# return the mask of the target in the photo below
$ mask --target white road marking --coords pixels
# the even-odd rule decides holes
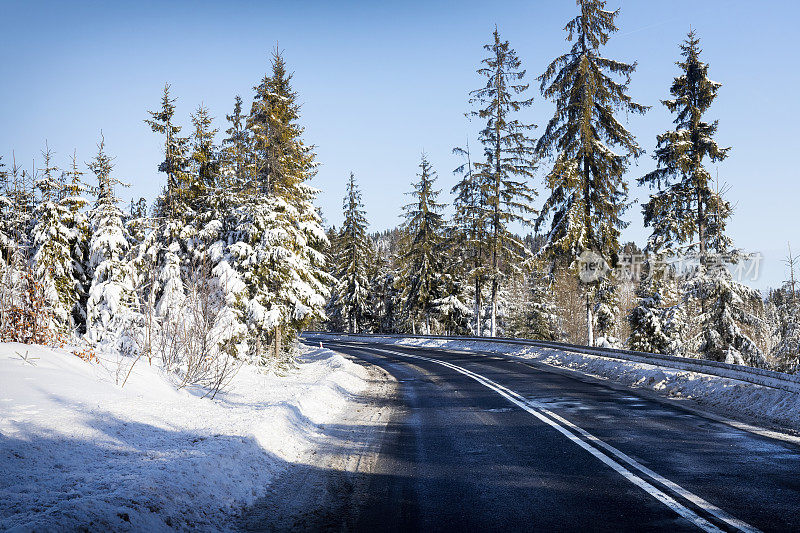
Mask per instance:
[[[704,531],[720,533],[720,529],[674,499],[623,465],[625,463],[639,472],[664,485],[674,492],[735,529],[749,533],[761,532],[760,530],[733,516],[677,484],[651,470],[619,450],[546,408],[543,404],[526,398],[486,377],[449,362],[426,357],[370,347],[373,350],[403,357],[422,360],[438,364],[452,369],[480,383],[560,432],[571,441],[579,446],[659,501]],[[617,458],[619,463],[599,450],[600,447]]]

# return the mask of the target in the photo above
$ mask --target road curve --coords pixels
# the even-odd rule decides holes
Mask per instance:
[[[346,528],[362,531],[452,531],[498,530],[621,531],[629,530],[710,531],[800,531],[800,447],[744,431],[627,390],[496,355],[329,340],[324,346],[381,368],[396,378],[399,387],[373,469],[359,481],[363,486]]]

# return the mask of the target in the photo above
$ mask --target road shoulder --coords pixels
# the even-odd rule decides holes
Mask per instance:
[[[270,484],[266,494],[243,512],[240,522],[241,529],[248,531],[351,530],[357,522],[360,502],[364,500],[368,477],[372,473],[377,460],[385,429],[393,410],[392,404],[397,395],[398,383],[389,373],[379,367],[359,359],[348,357],[355,363],[363,366],[368,374],[368,388],[352,400],[352,407],[342,411],[335,421],[319,428],[316,445],[294,463],[288,465],[284,472]]]

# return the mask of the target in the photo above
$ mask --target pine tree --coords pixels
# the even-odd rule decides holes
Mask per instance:
[[[92,233],[89,245],[89,268],[92,279],[87,307],[87,335],[90,341],[97,343],[109,343],[124,351],[132,348],[131,331],[126,326],[132,318],[132,311],[135,307],[133,277],[127,258],[129,244],[114,188],[122,182],[112,177],[113,165],[112,159],[105,153],[104,140],[101,135],[97,156],[87,165],[97,178],[97,200],[89,215]]]
[[[187,192],[188,202],[192,207],[192,216],[182,234],[184,239],[188,238],[189,258],[189,273],[186,277],[195,290],[195,300],[199,300],[212,308],[214,312],[199,313],[213,322],[208,325],[214,333],[210,337],[214,344],[211,348],[217,353],[226,350],[239,357],[247,350],[244,344],[246,329],[239,303],[245,285],[239,274],[232,266],[234,260],[229,247],[230,236],[236,224],[235,213],[241,202],[239,196],[240,181],[236,178],[228,184],[222,176],[222,157],[213,141],[218,130],[213,127],[207,108],[201,105],[191,117],[194,130],[191,139],[192,153],[190,157],[190,184]]]
[[[302,177],[313,157],[311,148],[298,141],[304,131],[297,122],[299,118],[299,105],[296,101],[297,95],[291,87],[292,74],[287,73],[285,62],[277,48],[272,55],[272,75],[266,74],[259,85],[254,87],[255,95],[247,125],[252,137],[255,167],[259,190],[265,194],[290,192],[294,186],[303,181]]]
[[[188,185],[185,195],[186,204],[189,210],[186,219],[186,224],[181,236],[187,243],[189,256],[185,260],[191,267],[195,267],[208,258],[208,247],[224,238],[223,229],[224,206],[221,202],[222,198],[216,185],[219,181],[220,165],[218,152],[213,140],[218,130],[212,127],[212,121],[207,108],[201,105],[190,117],[194,128],[191,139],[191,149]]]
[[[366,232],[367,224],[360,193],[354,175],[351,171],[348,182],[346,194],[343,201],[344,221],[337,238],[336,276],[337,280],[333,293],[331,306],[334,311],[333,317],[345,324],[348,332],[355,333],[361,332],[361,328],[369,312],[368,304],[370,283],[369,278],[370,260],[374,251],[372,243]]]
[[[406,251],[403,255],[403,269],[401,273],[403,312],[415,332],[417,323],[422,322],[424,334],[430,334],[432,329],[431,319],[438,299],[443,297],[443,272],[442,249],[444,222],[442,214],[443,205],[436,201],[441,191],[434,189],[436,174],[424,153],[421,157],[419,179],[413,186],[412,196],[415,200],[404,207],[405,219],[402,229],[407,239]]]
[[[3,217],[0,221],[0,236],[4,237],[0,245],[3,267],[0,288],[0,300],[2,315],[0,336],[6,339],[26,338],[27,331],[19,331],[23,321],[31,318],[38,323],[40,318],[50,323],[51,319],[49,313],[27,313],[27,317],[19,317],[18,309],[31,309],[30,304],[41,295],[41,290],[33,290],[37,286],[42,289],[42,284],[38,283],[30,268],[30,257],[31,241],[29,232],[34,194],[25,173],[16,162],[12,152],[11,172],[4,178],[5,184],[2,201]]]
[[[482,60],[483,66],[476,72],[486,78],[486,86],[471,92],[470,103],[482,106],[469,114],[487,122],[480,133],[479,139],[484,148],[484,160],[475,164],[475,175],[486,201],[487,245],[488,278],[491,284],[491,311],[490,334],[496,336],[497,328],[498,300],[502,279],[525,254],[525,247],[508,228],[513,223],[529,224],[527,216],[534,211],[530,205],[535,193],[526,183],[533,175],[535,168],[535,152],[532,139],[526,133],[535,126],[521,122],[515,115],[522,109],[532,105],[532,99],[514,99],[530,87],[522,82],[526,70],[520,70],[521,62],[507,41],[501,41],[499,33],[495,27],[492,44],[483,46],[490,56]]]
[[[593,251],[613,267],[618,260],[620,230],[627,225],[621,217],[627,206],[628,185],[623,178],[631,157],[636,158],[643,152],[633,137],[615,117],[615,111],[642,114],[649,108],[634,102],[627,93],[631,74],[635,71],[636,63],[628,64],[603,57],[599,52],[617,29],[614,21],[620,11],[606,11],[604,0],[576,0],[581,13],[565,25],[568,41],[575,41],[569,52],[556,58],[539,78],[543,96],[556,102],[556,111],[538,142],[537,149],[542,155],[554,155],[554,165],[545,179],[550,192],[537,221],[537,228],[549,217],[551,222],[545,252],[558,263],[575,266],[576,259],[585,251]],[[607,290],[586,290],[587,329],[589,345],[594,343],[592,293],[609,295]],[[614,76],[622,77],[622,82],[615,81]],[[604,316],[603,321],[607,322],[612,317]],[[621,149],[621,153],[615,153],[614,148]]]

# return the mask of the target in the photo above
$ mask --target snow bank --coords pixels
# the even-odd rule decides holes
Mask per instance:
[[[115,374],[98,365],[87,363],[65,350],[0,343],[0,530],[138,530],[157,531],[169,529],[227,530],[239,511],[264,493],[269,483],[284,467],[313,446],[320,424],[329,423],[366,384],[365,370],[332,351],[306,348],[298,368],[284,376],[266,375],[256,368],[245,366],[239,371],[228,393],[220,393],[215,400],[202,399],[184,390],[178,392],[167,377],[140,360],[124,388],[117,387]]]
[[[800,395],[732,379],[645,364],[547,348],[478,341],[383,337],[360,337],[346,336],[341,340],[356,340],[400,345],[460,350],[503,354],[510,357],[534,361],[555,367],[571,369],[597,378],[610,380],[634,388],[650,390],[667,397],[693,400],[702,406],[735,419],[745,419],[751,422],[756,421],[794,430],[800,430]]]

